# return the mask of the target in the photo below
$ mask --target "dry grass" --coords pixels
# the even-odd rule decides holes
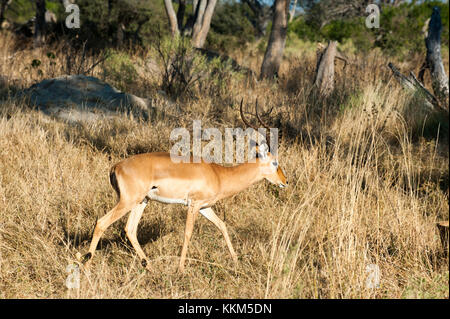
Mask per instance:
[[[412,100],[401,91],[389,76],[382,56],[373,55],[337,74],[337,90],[329,100],[318,98],[311,88],[314,57],[285,61],[279,85],[263,83],[252,86],[242,79],[232,79],[227,96],[201,96],[196,100],[180,103],[185,115],[177,121],[160,119],[145,123],[121,116],[116,119],[88,124],[68,125],[26,107],[23,102],[9,98],[8,93],[49,76],[50,72],[43,68],[43,74],[24,70],[35,57],[45,58],[46,51],[23,50],[0,67],[0,74],[5,77],[0,108],[0,298],[328,298],[448,298],[448,259],[443,258],[435,222],[448,218],[448,131],[437,139],[437,128],[428,137],[417,133],[424,125],[407,116]],[[89,274],[82,272],[80,289],[66,289],[67,266],[77,262],[75,254],[86,253],[95,221],[114,205],[116,199],[108,179],[109,168],[113,163],[131,154],[170,149],[170,130],[178,126],[191,127],[193,119],[202,119],[204,127],[215,126],[221,128],[240,125],[237,108],[228,106],[244,97],[250,101],[258,96],[267,106],[276,105],[273,124],[280,124],[284,133],[280,153],[280,162],[291,183],[283,192],[265,181],[215,206],[215,211],[226,220],[232,241],[239,256],[239,265],[235,270],[221,233],[205,219],[198,218],[188,254],[189,260],[184,275],[176,272],[184,233],[185,207],[150,203],[138,227],[138,239],[151,260],[152,271],[143,269],[124,232],[125,218],[110,227],[101,241]],[[381,269],[380,288],[368,288],[366,266],[376,264]],[[6,60],[12,53],[13,38],[4,34],[0,36],[0,59]],[[157,89],[160,80],[150,77],[136,80],[133,93],[143,92],[141,85]],[[62,72],[59,59],[64,53],[57,51],[57,64],[51,76]],[[98,74],[102,71],[99,65],[92,73]]]

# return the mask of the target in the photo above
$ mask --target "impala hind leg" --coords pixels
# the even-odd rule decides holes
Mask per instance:
[[[184,271],[184,266],[188,247],[192,233],[195,220],[199,210],[199,207],[195,206],[190,206],[187,213],[187,217],[186,224],[184,240],[183,246],[181,254],[179,267],[179,271],[182,272]]]
[[[231,255],[235,264],[237,264],[237,256],[234,250],[228,234],[228,232],[225,224],[214,212],[211,208],[205,208],[200,210],[200,213],[210,221],[218,228],[219,228],[223,235]]]
[[[136,251],[141,260],[142,266],[148,269],[149,265],[149,260],[142,249],[137,239],[137,230],[138,224],[142,216],[144,210],[147,204],[147,198],[143,201],[132,209],[127,222],[125,229],[127,235],[133,247]]]
[[[98,220],[96,226],[94,230],[93,235],[88,253],[82,258],[85,263],[85,267],[88,267],[91,261],[94,254],[99,241],[104,232],[108,227],[127,213],[133,206],[130,204],[119,201],[119,203],[104,216]]]

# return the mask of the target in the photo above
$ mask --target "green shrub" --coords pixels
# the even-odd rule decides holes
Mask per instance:
[[[209,48],[223,52],[229,52],[241,47],[247,43],[255,41],[255,31],[251,23],[246,17],[248,8],[236,2],[219,2],[217,6],[211,22],[211,29],[207,38],[207,45]]]
[[[317,33],[317,28],[316,28],[309,24],[307,22],[303,16],[300,16],[292,21],[288,26],[288,33],[292,33],[296,34],[297,37],[304,40],[315,41],[319,41],[323,40],[323,36],[318,32]]]
[[[440,8],[443,27],[441,37],[444,52],[445,48],[449,46],[449,4],[438,1],[428,1],[418,4],[410,2],[396,7],[392,6],[385,6],[381,9],[380,22],[380,28],[368,29],[365,25],[365,17],[350,18],[332,21],[319,30],[317,25],[307,19],[307,15],[297,17],[293,22],[289,24],[288,32],[293,33],[299,38],[303,40],[316,41],[321,41],[336,40],[342,43],[350,39],[358,50],[365,52],[376,47],[381,48],[385,53],[402,58],[406,58],[415,53],[421,53],[425,52],[425,47],[423,34],[422,30],[425,26],[425,22],[431,17],[432,9],[435,5]]]
[[[121,52],[114,50],[109,50],[107,53],[108,56],[103,64],[103,75],[105,79],[111,80],[118,89],[123,90],[127,90],[137,79],[138,75],[133,63],[127,53]]]
[[[197,83],[204,75],[207,69],[206,62],[206,57],[197,53],[190,42],[190,38],[182,37],[178,37],[174,39],[170,37],[165,37],[157,42],[155,48],[158,54],[159,63],[162,67],[162,88],[166,93],[174,98],[195,97],[195,87]]]

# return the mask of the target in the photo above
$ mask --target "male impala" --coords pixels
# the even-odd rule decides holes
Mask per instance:
[[[87,267],[94,254],[99,240],[106,228],[131,210],[125,229],[128,237],[132,245],[141,259],[144,267],[149,267],[149,260],[138,243],[137,236],[137,226],[149,199],[169,204],[185,204],[188,208],[184,241],[178,270],[183,271],[189,242],[191,237],[195,220],[199,212],[219,228],[223,235],[234,262],[237,263],[237,256],[234,250],[224,223],[214,212],[211,207],[219,200],[233,195],[247,188],[260,180],[265,179],[282,187],[286,187],[288,183],[282,170],[278,165],[277,157],[270,153],[267,144],[257,145],[257,159],[252,163],[248,162],[231,167],[225,167],[212,163],[173,163],[169,153],[158,152],[135,155],[116,164],[110,169],[110,182],[120,198],[116,206],[97,222],[88,253],[84,257]],[[248,123],[243,114],[241,101],[240,111],[241,117],[245,124],[255,128]],[[261,124],[268,128],[261,120],[258,114],[258,108],[256,103],[256,114]]]

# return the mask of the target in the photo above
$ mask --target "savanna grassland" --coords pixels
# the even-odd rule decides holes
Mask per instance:
[[[335,91],[326,99],[318,95],[313,86],[316,53],[312,43],[305,49],[288,46],[277,82],[258,81],[224,67],[218,72],[205,75],[190,87],[189,93],[180,98],[166,97],[160,91],[164,84],[160,74],[146,69],[145,62],[150,60],[163,67],[156,50],[125,49],[109,52],[109,57],[94,67],[89,73],[126,92],[149,98],[157,110],[167,110],[167,116],[157,112],[147,121],[127,115],[85,123],[65,123],[28,106],[25,100],[15,97],[16,93],[43,79],[63,75],[66,70],[68,52],[62,44],[36,49],[21,45],[13,35],[3,31],[0,39],[0,298],[449,298],[448,257],[444,258],[436,222],[449,219],[449,176],[448,115],[423,111],[418,98],[412,97],[399,86],[387,67],[388,58],[376,49],[361,55],[341,47],[351,61],[345,68],[338,60]],[[171,150],[170,131],[177,127],[192,128],[193,119],[201,119],[203,127],[242,127],[238,106],[242,98],[251,107],[257,98],[262,107],[273,110],[267,121],[281,130],[279,161],[290,182],[288,188],[282,190],[264,181],[214,206],[218,216],[224,218],[240,262],[235,269],[221,232],[202,216],[197,219],[189,249],[186,270],[182,275],[177,270],[184,233],[186,208],[179,205],[149,204],[138,227],[138,239],[151,261],[151,271],[143,268],[124,231],[126,218],[122,218],[107,230],[100,243],[89,272],[81,271],[80,289],[66,289],[67,265],[78,264],[76,253],[86,254],[95,222],[114,206],[117,198],[109,183],[109,168],[119,160],[138,153]],[[258,72],[263,57],[255,44],[230,54],[239,63]],[[407,60],[391,60],[402,69],[417,71],[424,56],[412,56]],[[380,268],[379,288],[369,288],[367,267],[372,264]],[[100,58],[75,51],[69,53],[73,64],[93,63]],[[448,48],[443,57],[448,75]],[[33,66],[35,58],[42,62]]]

